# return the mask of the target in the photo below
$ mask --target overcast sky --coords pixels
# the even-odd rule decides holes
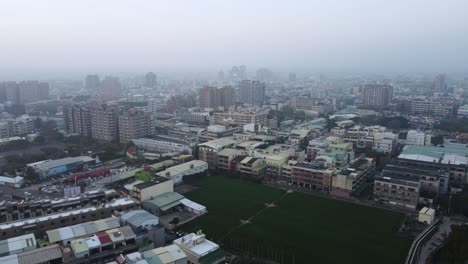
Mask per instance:
[[[0,1],[0,78],[26,78],[42,75],[49,77],[90,72],[138,72],[183,69],[217,70],[244,63],[252,72],[257,67],[263,66],[278,70],[342,71],[359,72],[468,72],[468,1],[464,0],[340,0],[306,0],[302,1],[248,0],[188,0],[184,1],[170,0],[161,1],[153,0],[80,0],[74,1],[58,0]]]

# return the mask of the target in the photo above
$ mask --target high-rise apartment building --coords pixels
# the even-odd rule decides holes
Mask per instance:
[[[6,82],[0,84],[0,99],[4,102],[8,102],[14,105],[22,104],[44,100],[48,99],[49,95],[49,84],[44,82],[34,81],[24,81],[20,82]]]
[[[155,88],[156,86],[157,81],[157,77],[155,73],[151,72],[148,72],[145,76],[145,86],[151,88]]]
[[[234,104],[236,100],[235,97],[235,90],[233,87],[229,86],[225,86],[219,89],[220,97],[220,106],[223,106],[226,110],[230,106]]]
[[[367,84],[369,85],[364,85],[363,90],[363,105],[370,107],[382,108],[388,105],[392,101],[393,91],[393,87],[387,84]]]
[[[95,75],[87,75],[85,81],[85,85],[86,89],[93,90],[98,89],[100,85],[100,80],[99,76],[94,74]]]
[[[118,120],[119,124],[119,141],[124,144],[129,142],[133,139],[136,139],[149,136],[154,134],[154,128],[155,126],[153,116],[149,113],[133,109],[130,109],[119,116]]]
[[[434,82],[434,92],[445,92],[447,88],[446,81],[446,75],[444,74],[440,74],[436,76]]]
[[[91,136],[91,112],[88,106],[82,105],[66,105],[63,110],[64,122],[65,128],[68,133],[75,133],[85,137]]]
[[[253,105],[260,105],[264,102],[265,98],[265,83],[259,81],[243,80],[240,85],[240,100],[241,102]]]
[[[215,108],[219,106],[220,104],[220,93],[218,89],[215,87],[208,86],[201,88],[199,91],[199,103],[201,108]]]
[[[118,128],[119,128],[118,123],[118,118],[119,110],[118,108],[104,105],[91,109],[91,133],[93,138],[99,141],[113,141],[117,140],[119,135]]]
[[[121,91],[122,87],[120,82],[118,78],[107,76],[102,82],[100,86],[100,94],[103,100],[113,100],[117,99],[121,97]]]

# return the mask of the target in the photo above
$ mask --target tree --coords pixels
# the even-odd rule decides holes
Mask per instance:
[[[180,221],[178,217],[174,217],[171,221],[170,224],[177,225],[179,222]]]
[[[444,142],[443,137],[442,135],[438,135],[431,138],[431,143],[436,146],[441,145],[443,145]]]
[[[37,180],[39,176],[35,170],[31,167],[27,166],[24,172],[25,179],[30,182],[33,182]]]
[[[39,117],[34,120],[34,125],[35,129],[41,129],[43,124],[42,119]]]
[[[38,143],[41,144],[45,142],[45,138],[42,136],[41,135],[37,136],[34,140],[34,143]]]

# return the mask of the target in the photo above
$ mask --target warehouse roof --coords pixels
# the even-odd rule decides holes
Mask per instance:
[[[415,160],[429,162],[440,162],[445,164],[466,165],[468,162],[468,148],[464,148],[448,146],[444,147],[426,146],[407,145],[403,149],[402,153],[397,158],[404,159]]]
[[[179,194],[180,193],[173,192],[169,192],[158,196],[153,199],[144,202],[144,203],[148,203],[153,205],[159,208],[163,211],[164,211],[180,204],[180,200],[184,198],[185,197]]]
[[[138,210],[133,210],[126,213],[121,216],[121,218],[124,222],[136,227],[140,226],[145,222],[149,220],[155,220],[159,222],[159,218],[156,216],[146,211],[141,209],[136,209]]]
[[[59,245],[55,244],[50,246],[40,248],[25,252],[18,254],[18,263],[21,264],[29,264],[46,263],[49,261],[56,259],[62,258],[62,253]]]
[[[93,160],[92,158],[85,156],[81,156],[77,157],[67,157],[60,159],[47,161],[39,164],[38,167],[45,169],[49,169],[61,166],[64,166],[69,164],[78,163],[88,162]]]

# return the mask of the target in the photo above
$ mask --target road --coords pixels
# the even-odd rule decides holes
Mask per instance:
[[[451,225],[456,224],[461,224],[458,222],[454,221],[447,217],[444,217],[436,233],[434,233],[430,239],[424,243],[421,249],[420,256],[419,254],[418,264],[424,264],[426,263],[426,259],[442,244],[451,231]]]

